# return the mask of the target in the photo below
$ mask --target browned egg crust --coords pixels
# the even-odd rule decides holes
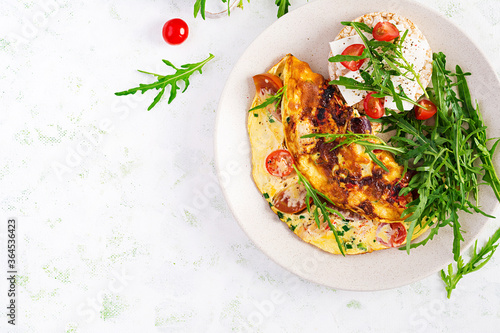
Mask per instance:
[[[362,146],[355,144],[345,145],[335,148],[340,141],[327,142],[322,138],[302,138],[305,134],[316,133],[342,134],[348,132],[372,134],[370,123],[365,117],[356,116],[352,108],[346,105],[337,87],[331,85],[319,74],[313,72],[307,63],[289,55],[284,68],[284,83],[286,87],[286,96],[283,100],[282,112],[286,144],[293,156],[299,169],[316,189],[328,196],[338,207],[356,212],[366,218],[386,222],[402,221],[401,216],[407,203],[413,199],[411,194],[405,197],[398,197],[400,189],[408,184],[411,175],[407,173],[403,176],[404,168],[396,162],[392,154],[385,151],[374,151],[375,155],[388,168],[388,172],[373,162]],[[376,139],[368,139],[374,143],[381,142]]]

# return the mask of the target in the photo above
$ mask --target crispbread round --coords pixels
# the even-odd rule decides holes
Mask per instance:
[[[411,37],[420,41],[427,46],[423,68],[418,72],[423,88],[427,87],[430,82],[432,73],[432,51],[427,40],[423,34],[414,23],[407,18],[394,13],[386,12],[373,12],[375,13],[366,14],[355,19],[352,21],[364,23],[373,28],[378,22],[387,21],[397,26],[400,31],[408,30],[408,34],[407,37]],[[331,80],[336,80],[340,76],[345,75],[349,70],[339,63],[332,63],[330,62],[328,67]],[[334,39],[337,40],[355,35],[357,34],[356,30],[349,26],[345,26]],[[416,100],[425,92],[419,87],[414,96],[408,96],[413,99]],[[361,102],[354,106],[361,110],[363,109]],[[330,57],[334,55],[330,52]]]

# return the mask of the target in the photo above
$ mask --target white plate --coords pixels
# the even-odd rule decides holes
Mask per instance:
[[[336,0],[318,0],[294,10],[277,21],[262,33],[248,48],[236,64],[229,77],[221,97],[217,113],[215,140],[215,154],[219,177],[226,199],[235,217],[249,237],[260,249],[281,266],[304,278],[330,287],[347,290],[379,290],[393,288],[414,282],[436,272],[452,261],[452,228],[443,228],[437,236],[425,246],[413,249],[408,256],[405,251],[394,249],[378,251],[370,254],[343,257],[326,253],[302,241],[271,211],[252,180],[250,152],[246,121],[249,108],[254,94],[253,75],[266,71],[286,54],[291,53],[301,60],[308,62],[313,70],[327,76],[329,43],[342,28],[340,22],[350,20],[367,13],[379,11],[392,11],[407,17],[415,23],[426,36],[433,50],[445,52],[449,66],[460,65],[463,70],[473,74],[468,80],[473,97],[479,101],[490,138],[500,136],[500,129],[495,120],[500,99],[500,84],[490,64],[471,39],[458,28],[438,13],[419,4],[408,1],[362,0],[351,2]],[[468,248],[489,219],[477,214],[472,215],[462,214],[460,221],[466,233],[462,249]],[[499,205],[489,188],[481,191],[481,205],[486,212],[495,214]]]

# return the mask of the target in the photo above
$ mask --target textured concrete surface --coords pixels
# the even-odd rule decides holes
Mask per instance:
[[[498,253],[485,268],[465,278],[449,301],[437,274],[411,285],[386,291],[358,293],[335,290],[296,278],[271,261],[253,245],[232,217],[217,182],[213,156],[213,134],[218,99],[230,70],[250,42],[276,19],[275,1],[259,0],[244,1],[244,10],[234,9],[230,17],[203,20],[193,17],[193,1],[136,1],[0,0],[0,141],[2,149],[0,161],[0,219],[15,217],[18,221],[17,326],[8,325],[4,316],[0,323],[1,332],[340,332],[496,332],[500,324],[500,261]],[[477,43],[500,73],[500,2],[493,0],[480,1],[420,0],[463,28]],[[151,111],[146,111],[154,93],[120,98],[113,94],[151,79],[135,69],[170,73],[160,59],[167,59],[178,65],[200,61],[211,53],[217,57],[204,68],[203,75],[195,74],[187,91],[168,105],[165,98]],[[190,26],[190,36],[184,44],[172,47],[162,40],[161,29],[165,20],[181,16]],[[7,280],[0,279],[1,308],[7,306]],[[8,228],[2,220],[0,248],[4,251]],[[481,239],[488,237],[500,225],[493,219]],[[293,10],[308,1],[291,0]],[[206,0],[214,8],[217,0]]]

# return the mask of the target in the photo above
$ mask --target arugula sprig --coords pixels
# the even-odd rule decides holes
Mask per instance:
[[[196,18],[198,14],[201,14],[201,18],[202,17],[204,21],[206,18],[206,9],[205,11],[206,4],[206,0],[196,0],[195,4],[194,5],[194,17]],[[227,8],[226,11],[228,15],[229,16],[230,16],[231,2],[233,0],[221,0],[222,2],[227,4]],[[240,0],[237,6],[237,7],[242,8],[243,8],[243,0]],[[250,2],[250,0],[246,1]]]
[[[499,197],[500,182],[491,163],[498,139],[490,150],[486,149],[487,138],[484,125],[478,110],[473,108],[465,75],[460,68],[456,66],[456,74],[446,69],[446,57],[442,52],[433,55],[433,68],[431,98],[438,108],[434,126],[428,126],[414,118],[411,113],[396,113],[389,110],[389,116],[381,119],[387,131],[395,130],[395,135],[391,136],[390,143],[396,147],[407,147],[407,153],[399,156],[402,160],[412,159],[413,165],[418,172],[411,180],[408,186],[400,191],[400,195],[404,195],[414,190],[418,191],[419,196],[408,205],[403,215],[410,224],[407,237],[410,239],[416,227],[431,227],[430,234],[420,242],[411,244],[407,242],[406,249],[409,253],[410,248],[424,245],[436,235],[441,227],[452,226],[454,235],[453,248],[454,259],[458,262],[460,255],[461,241],[463,241],[462,230],[458,214],[459,210],[468,213],[476,212],[488,217],[492,217],[481,210],[478,200],[479,186],[485,184],[490,185]],[[454,90],[458,86],[458,95]],[[476,165],[480,159],[483,163]]]
[[[332,224],[330,219],[329,214],[334,214],[344,219],[343,215],[336,210],[328,206],[325,200],[332,205],[335,205],[328,197],[319,191],[315,189],[309,181],[302,174],[294,164],[293,167],[298,176],[299,182],[303,184],[306,190],[306,202],[307,208],[309,213],[311,213],[311,205],[310,201],[312,200],[314,207],[312,211],[318,229],[320,229],[320,217],[322,216],[324,221],[326,221],[335,238],[341,254],[345,256],[345,246],[343,241],[339,236],[336,228]]]
[[[196,18],[198,14],[199,12],[204,21],[207,18],[205,17],[206,13],[205,7],[206,5],[206,0],[196,0],[195,4],[194,5],[194,18]]]
[[[401,86],[395,87],[391,79],[393,76],[403,76],[409,80],[416,81],[427,96],[420,79],[420,75],[414,70],[414,66],[406,60],[403,54],[404,42],[408,33],[407,29],[401,37],[397,38],[394,42],[378,41],[366,38],[364,31],[371,34],[373,29],[361,22],[342,22],[342,24],[353,27],[361,38],[365,46],[363,53],[359,56],[341,55],[336,55],[329,58],[330,62],[356,61],[363,59],[368,59],[365,69],[359,71],[364,82],[360,82],[354,79],[341,76],[336,80],[332,80],[330,84],[342,85],[349,89],[353,89],[378,92],[375,97],[379,97],[391,96],[394,100],[399,110],[404,112],[402,101],[417,105],[415,101],[407,96]]]
[[[452,291],[456,288],[457,284],[465,275],[476,271],[483,267],[491,258],[495,252],[499,244],[496,244],[500,238],[500,228],[488,240],[480,250],[477,249],[477,239],[472,250],[469,262],[465,264],[462,256],[459,256],[456,266],[457,266],[456,272],[454,272],[453,264],[449,264],[447,275],[444,270],[441,270],[441,278],[445,283],[445,287],[447,291],[447,297],[450,298]]]
[[[278,10],[277,17],[279,18],[287,13],[288,13],[289,7],[291,5],[289,1],[290,0],[275,0],[275,4],[278,6]]]
[[[476,109],[473,107],[469,90],[465,77],[470,73],[464,73],[460,67],[456,65],[457,86],[460,100],[462,101],[462,107],[467,118],[465,119],[470,127],[470,136],[474,135],[474,140],[472,140],[472,145],[476,151],[480,152],[479,156],[482,162],[481,168],[484,172],[484,176],[483,178],[493,190],[496,196],[498,201],[500,201],[500,181],[492,161],[492,157],[500,141],[499,139],[488,139],[486,132],[486,127],[476,105]],[[491,140],[496,140],[490,149],[486,148],[486,143]],[[466,119],[470,117],[470,122]]]
[[[355,143],[364,147],[365,151],[373,161],[375,163],[385,171],[389,172],[388,168],[378,159],[373,150],[382,150],[390,152],[394,154],[403,154],[407,152],[404,147],[395,147],[388,145],[377,136],[370,134],[359,134],[348,131],[347,133],[341,134],[334,134],[314,133],[302,136],[302,138],[325,138],[327,143],[333,142],[339,140],[338,144],[333,149],[335,149],[344,145],[349,145]],[[370,138],[372,141],[368,141]],[[378,142],[372,142],[374,140]]]
[[[432,88],[428,88],[428,95],[437,107],[438,111],[432,126],[416,119],[411,112],[397,112],[386,109],[388,116],[376,120],[384,126],[384,131],[394,133],[387,145],[398,161],[406,167],[418,171],[412,178],[407,187],[401,189],[399,195],[404,195],[417,190],[418,196],[408,204],[402,216],[409,225],[405,250],[409,253],[410,249],[424,245],[436,236],[441,227],[452,227],[454,236],[452,253],[457,264],[457,271],[453,273],[453,265],[448,266],[448,274],[442,271],[441,276],[446,285],[448,296],[462,277],[484,266],[496,250],[500,236],[500,230],[496,232],[482,248],[478,251],[476,241],[470,261],[466,265],[460,253],[463,234],[458,212],[479,213],[490,218],[494,217],[482,211],[479,201],[479,188],[483,185],[490,186],[500,202],[500,181],[493,164],[493,156],[500,139],[488,139],[485,125],[477,107],[473,105],[466,78],[470,73],[464,73],[458,65],[453,72],[446,69],[446,56],[442,53],[434,53],[433,60]],[[324,137],[331,141],[338,140],[338,145],[354,143],[365,145],[367,150],[374,149],[387,149],[383,143],[374,143],[366,140],[375,139],[370,135],[346,133],[344,134],[312,134],[305,137]],[[422,241],[410,243],[416,228],[430,228],[429,234]],[[365,82],[371,84],[374,79],[370,76]],[[486,148],[490,140],[494,140],[491,148]]]
[[[269,105],[270,105],[274,104],[276,109],[278,108],[279,104],[284,96],[286,96],[286,85],[282,87],[273,95],[270,95],[266,98],[264,102],[250,109],[249,112],[264,108],[265,108]]]
[[[194,17],[196,18],[199,13],[201,16],[205,21],[206,11],[205,9],[206,5],[206,0],[196,0],[194,6]],[[275,3],[278,8],[277,17],[279,18],[287,13],[289,9],[290,4],[289,0],[275,0]],[[230,14],[231,0],[220,0],[224,3],[227,3],[227,9],[228,17]],[[236,7],[243,8],[243,0],[240,0]],[[247,0],[248,4],[251,0]]]
[[[176,70],[175,74],[167,75],[161,75],[140,70],[139,72],[152,75],[158,78],[156,82],[148,84],[139,84],[139,87],[133,88],[128,90],[115,93],[115,95],[120,96],[134,94],[139,91],[142,93],[152,89],[160,90],[149,107],[148,106],[148,111],[152,109],[160,100],[164,93],[167,86],[171,86],[170,94],[168,104],[170,104],[177,95],[177,92],[179,88],[178,83],[180,80],[184,81],[184,88],[181,93],[184,93],[190,84],[189,77],[196,72],[202,73],[202,67],[209,61],[214,58],[214,54],[209,54],[209,57],[200,62],[191,64],[185,64],[178,68],[169,61],[167,60],[162,60],[166,65]]]

